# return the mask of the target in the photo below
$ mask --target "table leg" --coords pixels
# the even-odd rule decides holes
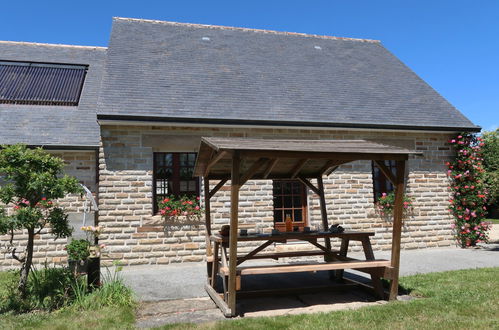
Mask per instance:
[[[211,285],[214,289],[216,285],[217,275],[218,275],[219,261],[218,255],[220,246],[219,242],[215,242],[214,244],[213,259],[211,277]]]
[[[348,256],[347,255],[349,244],[349,239],[347,238],[342,238],[341,242],[340,253],[339,251],[339,256],[344,257]],[[343,277],[344,270],[340,269],[342,270],[336,270],[334,276],[336,280],[340,281],[344,278]]]
[[[380,276],[376,273],[371,273],[371,278],[373,285],[375,291],[379,298],[384,299],[384,292]],[[367,237],[362,240],[362,242],[363,248],[366,259],[367,260],[375,260],[374,254],[372,248],[370,241],[368,237]]]

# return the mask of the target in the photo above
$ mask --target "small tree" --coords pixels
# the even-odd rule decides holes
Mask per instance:
[[[35,236],[41,232],[45,227],[49,227],[56,239],[71,236],[71,228],[68,223],[66,214],[61,208],[54,205],[53,200],[61,198],[70,193],[81,193],[81,187],[76,179],[62,174],[64,164],[63,160],[47,153],[40,148],[30,149],[23,145],[14,145],[12,146],[4,146],[0,151],[0,175],[4,181],[0,187],[0,201],[4,204],[13,206],[13,210],[10,215],[6,215],[5,209],[0,211],[0,234],[10,234],[10,244],[9,251],[14,259],[21,263],[20,277],[18,287],[22,297],[26,296],[26,284],[32,264],[34,241]],[[28,237],[25,243],[25,252],[21,255],[17,254],[13,242],[15,235],[23,229],[27,231]]]
[[[492,216],[497,215],[497,207],[499,203],[499,129],[494,130],[496,131],[484,132],[483,137],[482,135],[485,144],[483,147],[483,156],[484,160],[483,162],[485,173],[485,182],[487,186],[489,193],[489,205],[496,208],[489,211],[493,213]]]

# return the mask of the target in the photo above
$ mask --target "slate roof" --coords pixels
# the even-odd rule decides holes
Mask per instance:
[[[0,41],[0,60],[73,64],[83,64],[89,66],[78,106],[56,106],[0,104],[0,144],[12,144],[21,142],[30,145],[54,147],[98,148],[100,131],[96,118],[96,108],[105,61],[106,49],[101,47],[95,47],[60,45],[18,42]]]
[[[480,130],[477,127],[377,41],[339,38],[237,28],[119,18],[114,18],[106,67],[98,110],[98,119],[124,119],[192,122],[269,124],[307,126],[458,130]]]

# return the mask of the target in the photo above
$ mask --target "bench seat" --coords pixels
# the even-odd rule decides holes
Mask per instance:
[[[330,270],[349,269],[377,268],[390,267],[390,261],[382,259],[370,260],[364,261],[358,260],[338,261],[323,263],[325,262],[305,263],[298,263],[278,265],[253,266],[241,267],[237,267],[237,275],[249,275],[272,274],[284,273],[301,272],[310,272]],[[220,270],[221,275],[226,276],[230,275],[228,267],[222,267]]]

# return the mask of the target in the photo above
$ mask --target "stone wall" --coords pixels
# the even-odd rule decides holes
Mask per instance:
[[[86,186],[96,195],[97,190],[96,173],[96,165],[97,163],[95,151],[50,151],[51,154],[63,158],[65,163],[64,173],[78,178],[80,182]],[[61,239],[55,240],[49,229],[45,229],[35,238],[33,263],[40,265],[46,262],[50,265],[64,263],[66,262],[66,253],[63,248],[67,243],[67,239]],[[83,211],[84,199],[77,195],[71,195],[56,202],[75,217]],[[0,235],[0,269],[17,268],[20,264],[10,256],[4,252],[9,245],[10,235]],[[17,249],[17,253],[22,253],[24,244],[27,239],[27,232],[22,233],[16,233],[13,244]],[[12,212],[9,207],[6,212]]]
[[[139,126],[102,126],[99,162],[100,179],[99,192],[99,223],[107,229],[100,241],[106,244],[108,253],[104,261],[120,260],[127,264],[161,264],[203,260],[205,252],[204,228],[188,228],[170,233],[165,233],[161,224],[161,217],[152,213],[152,184],[153,152],[182,152],[197,151],[200,136],[227,136],[269,138],[340,139],[371,139],[394,145],[407,147],[423,151],[424,158],[411,157],[408,163],[407,178],[407,193],[414,201],[414,211],[405,219],[402,237],[402,247],[406,249],[452,245],[451,219],[447,210],[448,191],[444,163],[453,155],[447,142],[449,134],[324,130],[229,128],[206,128]],[[373,200],[371,165],[369,161],[359,161],[344,165],[324,180],[330,222],[339,223],[347,229],[375,231],[373,243],[375,249],[389,249],[391,237],[391,220],[379,218],[375,212]],[[261,231],[270,231],[273,225],[271,181],[249,181],[241,190],[240,218],[242,223]],[[223,187],[212,200],[212,216],[215,230],[229,222],[229,187]],[[320,226],[320,212],[317,196],[308,191],[310,226]],[[291,247],[276,245],[277,250]],[[252,248],[249,244],[241,248],[245,250]],[[353,245],[353,250],[359,250],[359,245]]]

